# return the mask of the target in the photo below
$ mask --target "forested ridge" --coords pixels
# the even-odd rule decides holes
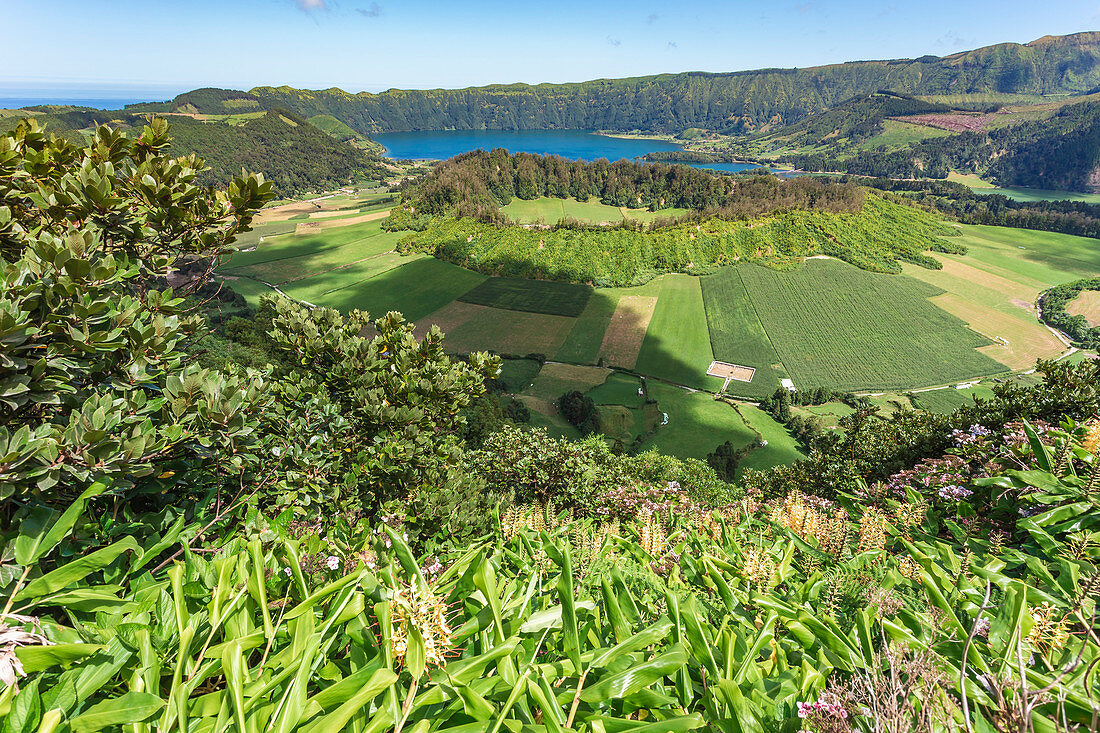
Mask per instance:
[[[303,90],[286,87],[258,87],[246,92],[204,88],[180,95],[167,105],[135,106],[156,111],[184,110],[221,114],[261,108],[286,108],[305,118],[328,113],[362,133],[450,129],[606,129],[678,132],[691,127],[747,133],[767,125],[792,124],[856,96],[886,90],[913,95],[988,93],[1033,94],[1084,93],[1100,85],[1100,33],[1083,33],[1060,37],[1045,37],[1027,44],[1005,43],[943,57],[853,62],[801,69],[771,69],[726,73],[693,72],[559,84],[511,84],[448,90],[390,90],[377,94],[352,94],[339,89]]]
[[[207,185],[226,185],[244,169],[262,173],[278,194],[284,196],[307,191],[329,190],[358,181],[381,179],[385,171],[380,157],[328,134],[286,110],[273,110],[235,124],[218,121],[205,121],[182,115],[170,116],[173,155],[197,154],[204,158],[207,167],[199,174],[198,182]],[[145,114],[81,110],[59,111],[49,110],[44,112],[27,111],[28,116],[36,118],[50,132],[81,141],[93,133],[96,125],[108,116],[123,129],[140,131],[148,121]]]

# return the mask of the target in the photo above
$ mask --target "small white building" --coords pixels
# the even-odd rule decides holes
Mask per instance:
[[[787,378],[785,379],[781,379],[781,386],[790,392],[795,392],[796,388],[792,379]]]

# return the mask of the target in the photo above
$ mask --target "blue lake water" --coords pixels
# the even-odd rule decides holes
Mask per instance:
[[[389,157],[394,159],[443,160],[471,150],[503,148],[513,153],[523,152],[590,161],[605,158],[612,161],[637,158],[649,152],[676,150],[681,146],[664,141],[614,138],[583,130],[528,130],[518,131],[479,130],[475,131],[425,131],[376,134],[371,137],[384,146]],[[739,163],[718,163],[714,164],[688,164],[694,167],[727,172],[738,172],[758,167],[753,164]]]
[[[545,155],[557,155],[568,158],[589,161],[605,158],[609,160],[632,159],[654,151],[679,149],[678,145],[668,142],[607,137],[583,130],[523,130],[519,131],[499,130],[455,130],[389,133],[373,135],[373,139],[385,146],[388,156],[395,159],[446,159],[471,150],[504,148],[513,153],[522,152]]]

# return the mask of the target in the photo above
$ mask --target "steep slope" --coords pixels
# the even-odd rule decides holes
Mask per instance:
[[[170,103],[173,109],[221,114],[266,108],[286,108],[305,118],[328,113],[361,133],[440,129],[635,129],[676,132],[693,127],[739,132],[752,131],[766,125],[793,123],[852,98],[884,89],[907,94],[1081,94],[1100,85],[1100,33],[1083,33],[1061,37],[1045,37],[1028,44],[1006,43],[944,57],[854,62],[801,69],[769,69],[731,73],[694,72],[563,84],[511,84],[451,90],[391,90],[378,94],[351,94],[339,89],[313,91],[282,87],[259,87],[247,92],[207,89],[182,94]]]
[[[1023,140],[1013,145],[992,163],[989,169],[989,174],[1005,184],[1040,188],[1085,191],[1100,190],[1100,102],[1089,102],[1065,107]]]
[[[173,141],[171,152],[174,156],[195,153],[204,158],[209,169],[200,175],[201,183],[225,185],[244,169],[263,174],[282,195],[311,190],[331,189],[354,181],[380,178],[383,173],[383,166],[378,156],[332,136],[284,109],[249,114],[235,124],[222,120],[202,120],[179,114],[170,115]],[[141,128],[148,116],[140,114],[81,110],[57,113],[27,113],[46,125],[49,131],[69,137],[82,137],[91,131],[97,123],[110,122],[124,128]]]

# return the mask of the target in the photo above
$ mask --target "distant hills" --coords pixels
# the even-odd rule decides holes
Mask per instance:
[[[286,110],[253,110],[234,115],[191,116],[175,113],[166,117],[172,126],[171,156],[179,156],[196,153],[205,159],[208,169],[200,174],[200,183],[224,185],[241,174],[242,169],[263,174],[282,196],[308,191],[329,190],[351,183],[369,180],[381,180],[385,175],[385,165],[376,151],[361,148],[370,144],[337,120],[321,117],[314,124]],[[100,122],[140,131],[148,116],[142,113],[46,107],[20,113],[44,124],[49,132],[75,139],[87,138]],[[14,126],[14,119],[10,116],[0,124]]]
[[[1007,95],[1079,95],[1100,88],[1100,33],[1092,32],[1063,36],[1047,36],[1026,44],[1004,43],[941,57],[853,62],[800,69],[768,69],[728,73],[693,72],[562,84],[511,84],[448,90],[391,90],[377,94],[351,94],[337,88],[315,91],[281,87],[257,87],[247,92],[204,88],[181,94],[166,105],[134,105],[132,111],[180,111],[221,114],[281,108],[306,118],[327,114],[361,133],[449,129],[605,129],[677,132],[694,127],[739,134],[798,122],[857,96],[885,90],[911,95],[987,96],[994,101]]]

